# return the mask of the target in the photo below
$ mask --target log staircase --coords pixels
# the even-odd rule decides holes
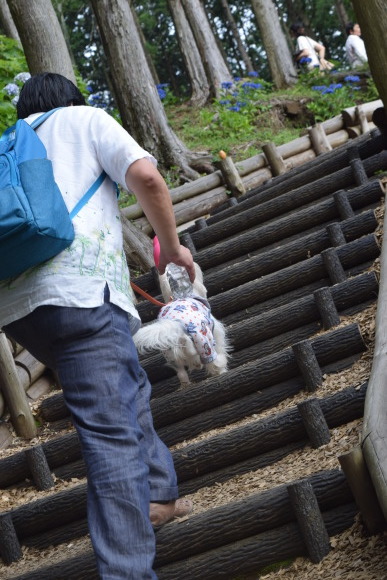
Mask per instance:
[[[213,313],[226,324],[233,349],[229,372],[213,379],[196,372],[192,386],[183,390],[160,354],[141,358],[153,386],[152,410],[157,431],[172,450],[182,496],[276,463],[296,450],[315,449],[329,442],[331,429],[363,417],[367,383],[341,386],[329,397],[318,397],[325,376],[351,367],[367,349],[359,325],[345,320],[377,302],[378,279],[374,264],[380,253],[377,214],[383,202],[387,155],[378,129],[369,132],[249,191],[234,203],[224,202],[207,220],[201,219],[184,231],[182,238],[202,268]],[[157,531],[156,573],[161,580],[234,579],[274,563],[302,556],[319,563],[330,550],[329,538],[351,527],[359,510],[353,490],[338,462],[337,469],[317,471],[308,477],[283,484],[168,525]],[[85,482],[0,514],[0,552],[5,566],[20,559],[22,546],[29,546],[44,552],[49,546],[67,543],[87,534]],[[86,476],[77,437],[73,432],[59,433],[56,439],[0,460],[0,489],[13,489],[28,480],[40,490],[53,486],[52,476],[65,480]],[[40,568],[7,577],[11,580],[93,580],[98,578],[90,546],[81,556],[65,558],[52,566],[43,559]],[[72,425],[61,393],[57,391],[40,403],[39,416],[46,423],[58,429]],[[136,278],[136,284],[154,296],[160,298],[155,270]],[[159,308],[143,300],[138,307],[144,324],[154,320]],[[275,407],[298,394],[302,399],[282,412]]]

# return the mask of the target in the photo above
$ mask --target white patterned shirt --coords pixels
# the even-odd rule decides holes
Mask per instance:
[[[72,307],[93,308],[102,305],[104,301],[104,290],[107,283],[110,291],[110,301],[129,313],[132,331],[136,331],[140,325],[140,320],[134,304],[134,297],[130,285],[129,273],[123,249],[122,232],[115,183],[119,183],[126,190],[125,175],[129,166],[138,159],[147,158],[156,165],[155,159],[137,144],[135,140],[112,117],[102,110],[87,106],[70,106],[57,111],[36,130],[47,150],[47,155],[53,164],[54,175],[69,212],[94,182],[104,169],[108,175],[100,188],[74,218],[75,239],[69,247],[53,258],[38,266],[31,268],[16,278],[0,281],[0,327],[25,316],[41,305],[52,305]],[[33,114],[25,120],[30,123],[40,114]]]

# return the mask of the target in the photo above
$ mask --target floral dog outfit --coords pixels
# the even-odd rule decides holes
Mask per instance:
[[[166,319],[173,320],[182,324],[186,333],[191,338],[203,364],[207,364],[215,360],[217,356],[213,334],[214,323],[211,314],[209,303],[205,299],[193,296],[188,298],[174,300],[162,308],[159,313],[158,319]]]

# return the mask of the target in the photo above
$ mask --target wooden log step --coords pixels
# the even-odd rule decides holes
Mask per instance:
[[[355,146],[359,152],[359,157],[363,159],[379,153],[384,149],[382,138],[379,132],[375,132],[370,135],[364,136],[357,139],[348,146],[333,151],[289,171],[284,175],[271,179],[264,184],[249,191],[244,195],[239,198],[238,203],[242,206],[238,209],[232,208],[228,209],[226,205],[219,206],[206,221],[207,226],[209,226],[257,204],[262,203],[277,196],[306,185],[307,183],[315,181],[316,177],[322,178],[343,169],[349,164],[350,152]],[[191,233],[197,229],[194,225],[187,230]]]
[[[254,344],[312,322],[322,320],[314,294],[305,297],[246,320],[229,327],[227,332],[234,351],[240,350]],[[367,272],[329,288],[333,303],[338,312],[370,299],[376,299],[378,291],[378,280],[375,272]]]
[[[303,541],[297,524],[293,523],[245,539],[235,543],[165,566],[156,570],[159,580],[178,580],[182,578],[189,580],[199,580],[203,577],[230,580],[230,572],[234,578],[242,574],[254,573],[268,565],[302,556],[307,556],[307,549]],[[341,506],[336,510],[331,510],[323,514],[324,521],[330,536],[339,533],[352,526],[357,511],[354,502],[345,506]]]
[[[312,325],[302,330],[300,334],[294,334],[297,328],[311,322],[320,320],[320,313],[313,296],[311,295],[248,319],[235,324],[229,327],[228,331],[233,350],[229,368],[233,368],[257,358],[261,358],[275,351],[288,346],[295,337],[299,340],[307,338],[318,330],[318,326]],[[377,297],[378,287],[376,274],[372,272],[367,272],[335,286],[330,289],[335,306],[339,312],[346,310],[352,306]],[[167,392],[175,391],[179,385],[175,379],[175,386],[171,385],[170,379],[175,376],[174,370],[167,365],[161,353],[141,359],[142,365],[152,383],[160,382],[164,379],[168,379]],[[57,393],[41,402],[40,415],[45,421],[54,421],[68,416],[69,412],[64,402],[62,393]],[[163,385],[153,384],[153,397],[161,396],[159,392],[163,390]],[[255,344],[250,354],[247,352],[237,353]],[[267,341],[273,337],[273,341],[263,346],[262,341]],[[205,378],[202,372],[201,380]]]
[[[270,251],[246,260],[242,260],[230,268],[224,268],[214,274],[205,277],[205,284],[212,291],[217,288],[216,295],[209,291],[209,301],[215,316],[230,324],[232,321],[225,319],[229,314],[243,310],[252,305],[257,310],[259,303],[273,297],[272,287],[267,291],[271,283],[276,284],[288,274],[291,280],[293,271],[296,278],[288,289],[282,288],[281,292],[277,290],[274,295],[280,296],[282,292],[288,292],[300,286],[303,281],[305,285],[317,280],[310,271],[304,280],[304,271],[308,264],[314,264],[313,271],[321,273],[321,277],[326,277],[327,271],[321,256],[317,255],[307,260],[308,252],[308,245],[303,245],[309,241],[310,236],[288,244],[296,250],[293,255],[297,260],[292,264],[292,260],[282,246]],[[374,236],[366,237],[366,241],[353,241],[354,244],[358,243],[362,250],[363,262],[375,259],[380,253],[378,242]],[[148,302],[139,305],[138,310],[143,323],[149,322],[155,319],[160,308]],[[338,249],[339,257],[345,270],[362,263],[357,259],[350,259],[347,253],[351,254],[354,247],[350,245],[346,250]],[[374,223],[374,213],[367,211],[365,220],[370,228]],[[316,235],[328,243],[325,230],[320,230]],[[252,296],[246,295],[247,291],[255,292]],[[298,275],[302,276],[297,283]],[[297,259],[303,257],[303,262]],[[227,299],[227,304],[222,303]],[[260,298],[258,303],[256,297]]]
[[[349,188],[353,183],[353,176],[351,182],[345,183],[342,187],[338,175],[338,180],[331,184],[331,190],[326,184],[326,178],[310,183],[305,186],[286,193],[266,202],[261,203],[255,207],[249,208],[202,230],[191,234],[192,240],[197,250],[201,249],[226,237],[228,238],[242,231],[270,220],[276,218],[289,211],[293,212],[298,208],[317,201],[336,192],[340,189]],[[367,190],[370,184],[368,182],[355,188],[360,195],[367,195]],[[240,204],[236,207],[240,208],[242,204]]]
[[[377,222],[374,210],[369,210],[339,223],[333,224],[309,235],[304,236],[287,244],[285,253],[282,247],[276,248],[264,253],[239,262],[216,271],[207,270],[204,274],[204,280],[209,296],[239,285],[254,278],[262,276],[305,259],[319,253],[326,248],[351,241],[363,235],[373,232],[377,226]],[[135,283],[153,296],[157,296],[161,300],[160,292],[152,273],[148,273],[133,279]],[[137,305],[141,319],[146,323],[149,319],[146,308],[150,303],[145,300]],[[340,231],[341,236],[339,244],[335,242],[337,238],[336,230]],[[154,313],[159,309],[154,308]]]
[[[330,549],[329,536],[311,484],[307,481],[299,481],[291,484],[287,487],[293,510],[296,514],[298,525],[304,542],[307,548],[308,555],[313,563],[318,563],[329,553]]]
[[[354,178],[352,168],[347,167],[329,176],[326,176],[301,187],[276,196],[275,198],[264,201],[253,198],[256,202],[253,207],[250,199],[250,207],[244,208],[242,201],[235,207],[232,215],[197,232],[191,232],[192,241],[198,250],[225,237],[229,237],[241,230],[274,218],[285,212],[330,195],[341,189],[347,189],[354,186]],[[387,152],[383,151],[375,156],[364,161],[364,168],[368,175],[387,167]],[[365,186],[358,186],[360,189]]]
[[[283,246],[274,248],[264,253],[236,263],[231,267],[226,267],[215,272],[208,271],[204,273],[204,280],[209,297],[226,290],[242,284],[255,278],[261,277],[280,269],[291,265],[313,256],[334,245],[330,231],[328,227],[286,244],[286,252]],[[369,210],[360,214],[334,225],[338,226],[344,237],[343,243],[348,242],[372,232],[376,229],[377,223],[374,211]]]
[[[290,410],[270,417],[266,419],[253,421],[247,425],[235,428],[227,432],[207,438],[205,441],[187,445],[173,452],[174,463],[179,482],[185,481],[241,461],[301,440],[305,440],[307,433],[301,415],[296,407]],[[329,429],[357,419],[363,415],[366,386],[359,391],[351,387],[320,401],[321,408]]]
[[[296,407],[288,412],[235,429],[228,433],[213,437],[202,443],[198,443],[173,452],[174,461],[179,481],[183,482],[191,478],[240,461],[249,457],[259,455],[295,441],[304,439],[306,433],[302,418]],[[26,537],[35,535],[55,527],[59,521],[61,526],[75,521],[85,516],[86,504],[86,484],[81,484],[73,488],[19,507],[12,511],[12,520],[17,536],[21,540]],[[365,396],[365,386],[358,390],[351,387],[320,401],[321,408],[328,425],[332,428],[355,419],[362,413]],[[73,509],[68,508],[73,504]]]
[[[325,226],[329,223],[337,222],[340,218],[339,210],[335,200],[331,197],[311,206],[264,224],[259,227],[246,230],[241,234],[218,243],[197,252],[195,259],[200,265],[204,271],[210,268],[224,263],[224,256],[229,260],[241,257],[275,243],[277,244],[282,240],[292,236],[303,235],[312,228],[317,229]],[[357,196],[357,188],[348,192],[348,198],[354,210],[380,202],[383,192],[382,185],[378,182],[370,182],[364,196]]]
[[[24,505],[14,509],[11,513],[15,530],[20,541],[27,537],[32,536],[51,529],[60,526],[85,518],[86,514],[86,505],[87,501],[86,484],[81,484],[68,490],[57,492],[57,493]]]
[[[299,372],[292,349],[288,348],[280,352],[237,368],[217,377],[210,378],[181,392],[158,398],[151,404],[152,411],[156,428],[170,424],[249,394],[273,385],[299,376]],[[320,365],[324,365],[359,352],[364,352],[365,346],[358,325],[352,324],[347,326],[330,331],[312,340],[313,347]]]
[[[287,293],[295,289],[327,277],[326,265],[322,256],[318,255],[264,277],[246,283],[210,298],[211,309],[214,316],[221,319],[230,314],[250,307],[271,298],[276,295]],[[373,259],[381,252],[375,235],[371,234],[337,248],[337,255],[344,270]]]
[[[56,439],[43,443],[42,448],[46,457],[50,469],[53,470],[56,466],[79,459],[80,454],[79,449],[79,441],[76,433],[70,433]],[[31,477],[31,475],[24,451],[22,451],[0,460],[0,488],[5,488]]]
[[[212,553],[219,548],[240,545],[240,541],[252,538],[256,540],[257,535],[270,537],[272,532],[283,527],[294,526],[294,533],[298,534],[285,484],[228,505],[215,508],[204,513],[192,516],[187,521],[162,527],[156,534],[157,553],[156,558],[156,567],[158,575],[163,568],[174,562],[179,565],[193,557]],[[341,471],[331,470],[312,475],[304,480],[310,483],[324,517],[324,521],[331,536],[338,533],[337,526],[345,525],[344,529],[350,526],[356,512],[349,489]],[[65,559],[55,565],[44,567],[27,575],[19,575],[13,580],[65,580],[72,578],[90,580],[97,579],[94,554],[87,548],[81,556]],[[284,543],[281,535],[273,545],[280,547]],[[190,579],[189,571],[178,577]],[[338,514],[337,519],[332,519],[331,515],[336,509]],[[262,564],[255,564],[255,572]]]

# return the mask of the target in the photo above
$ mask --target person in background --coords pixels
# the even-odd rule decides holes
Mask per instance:
[[[321,70],[331,70],[334,65],[325,59],[325,49],[324,45],[305,35],[305,30],[302,22],[295,22],[290,28],[291,33],[296,39],[296,44],[294,56],[296,64],[305,64],[308,70],[318,69]]]
[[[361,68],[368,64],[368,59],[363,39],[361,37],[361,30],[359,24],[350,22],[346,26],[347,39],[345,45],[346,57],[349,64],[352,69],[356,69]]]
[[[192,502],[178,498],[177,481],[171,454],[155,433],[149,403],[151,385],[139,362],[132,336],[140,326],[140,319],[133,302],[129,272],[123,248],[123,240],[115,182],[134,193],[153,227],[160,244],[159,272],[163,273],[169,262],[185,267],[192,282],[195,275],[192,255],[179,241],[171,199],[165,181],[156,168],[156,161],[104,110],[85,105],[84,97],[71,81],[59,74],[43,73],[31,77],[24,85],[17,104],[17,117],[30,123],[42,113],[60,107],[36,130],[53,165],[54,177],[70,211],[103,170],[108,174],[95,194],[74,218],[75,239],[69,247],[53,258],[14,278],[0,281],[0,325],[4,332],[50,368],[57,371],[66,404],[71,412],[87,471],[89,530],[100,577],[104,580],[154,580],[155,537],[153,528],[192,511]]]

